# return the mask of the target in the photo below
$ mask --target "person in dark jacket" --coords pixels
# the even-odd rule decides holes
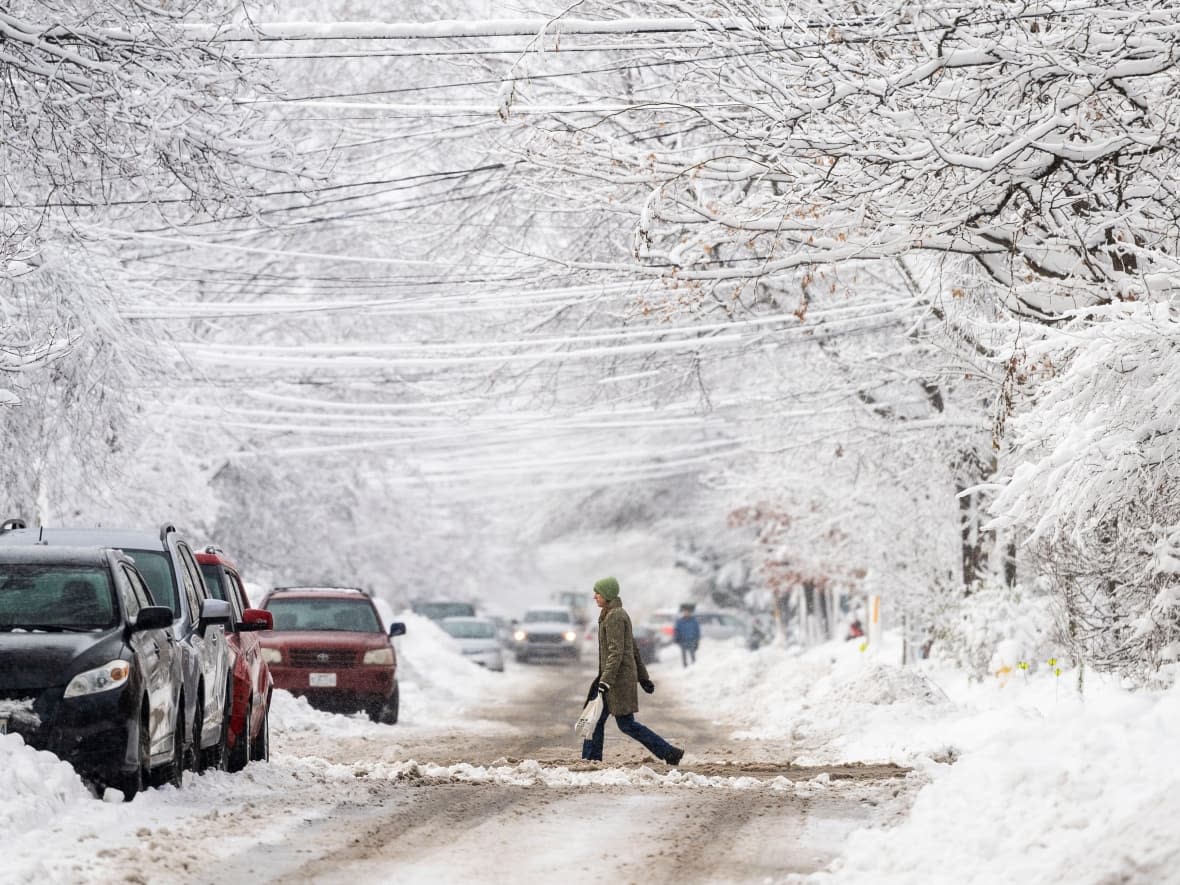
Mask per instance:
[[[685,753],[634,719],[638,708],[638,686],[651,695],[655,687],[635,646],[631,621],[622,606],[618,581],[611,576],[595,582],[593,595],[600,610],[598,622],[599,672],[590,690],[588,701],[601,692],[604,700],[604,709],[591,738],[583,742],[582,759],[600,761],[603,753],[604,731],[607,718],[613,714],[620,731],[639,742],[657,758],[672,766],[678,765]]]
[[[681,605],[679,618],[675,621],[673,636],[674,642],[680,646],[682,654],[682,663],[685,668],[691,663],[695,663],[695,655],[699,644],[701,632],[699,623],[694,614],[693,605]]]

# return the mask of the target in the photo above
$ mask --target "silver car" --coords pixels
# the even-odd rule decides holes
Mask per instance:
[[[489,618],[456,616],[443,618],[439,623],[443,630],[456,640],[463,655],[469,660],[492,671],[504,671],[504,661],[496,623]]]
[[[568,608],[552,607],[537,607],[526,610],[514,633],[516,661],[527,663],[537,659],[560,660],[575,662],[580,661],[581,645],[581,633],[572,613]]]

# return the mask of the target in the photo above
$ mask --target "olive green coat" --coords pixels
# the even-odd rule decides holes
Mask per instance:
[[[605,699],[608,712],[616,717],[638,712],[638,682],[650,678],[635,646],[632,624],[628,614],[624,610],[620,599],[616,598],[607,603],[600,613],[598,634],[599,652],[599,680],[610,686]]]

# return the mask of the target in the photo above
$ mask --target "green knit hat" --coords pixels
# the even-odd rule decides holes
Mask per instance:
[[[619,597],[620,589],[618,581],[613,577],[606,577],[597,581],[594,585],[594,592],[600,595],[609,601],[613,601]]]

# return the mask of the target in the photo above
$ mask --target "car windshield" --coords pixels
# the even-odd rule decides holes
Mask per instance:
[[[524,622],[529,623],[538,623],[542,622],[551,623],[571,623],[571,616],[569,612],[565,610],[533,610],[525,613]]]
[[[495,638],[496,633],[494,624],[486,621],[460,621],[447,619],[441,622],[442,628],[453,637],[461,639],[488,639]]]
[[[299,598],[276,598],[267,602],[266,609],[272,613],[274,625],[273,629],[277,631],[309,631],[384,632],[376,612],[367,599],[344,599],[336,598],[318,599],[303,597]]]
[[[181,615],[179,604],[174,592],[174,585],[172,571],[168,556],[163,551],[145,550],[125,550],[134,558],[136,566],[148,585],[154,604],[170,607],[177,618]]]
[[[471,604],[454,602],[422,602],[414,604],[413,611],[418,614],[436,620],[440,620],[444,618],[462,616],[475,616],[475,608]]]
[[[76,632],[109,629],[118,622],[118,614],[107,570],[98,566],[76,566],[35,564],[0,564],[0,631],[19,630],[41,630],[51,632]]]

